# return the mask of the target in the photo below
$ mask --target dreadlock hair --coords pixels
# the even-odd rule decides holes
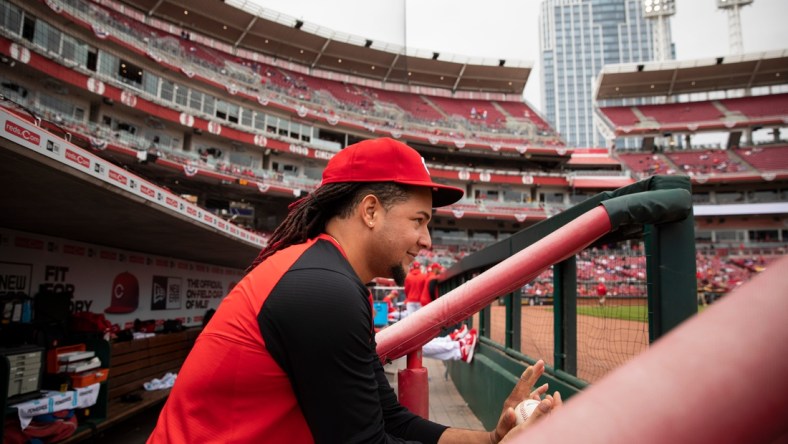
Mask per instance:
[[[391,182],[348,182],[346,183],[332,183],[321,186],[307,196],[296,201],[290,205],[288,214],[285,219],[276,229],[269,240],[268,245],[262,249],[258,256],[246,270],[246,274],[250,272],[264,260],[278,251],[287,247],[304,242],[319,235],[324,231],[326,223],[333,217],[348,218],[352,213],[354,207],[360,203],[364,196],[371,194],[375,195],[387,211],[396,203],[406,201],[409,197],[408,187]]]

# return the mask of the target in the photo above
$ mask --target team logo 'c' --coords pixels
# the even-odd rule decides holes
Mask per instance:
[[[125,295],[125,289],[123,285],[119,283],[115,286],[114,291],[113,293],[115,298],[120,299]]]

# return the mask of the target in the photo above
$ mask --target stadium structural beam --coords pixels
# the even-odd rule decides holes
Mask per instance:
[[[749,79],[748,80],[746,88],[745,86],[746,95],[749,97],[753,82],[755,81],[756,75],[759,71],[761,64],[763,60],[764,59],[760,58],[756,61],[756,63],[751,74]]]
[[[156,4],[147,12],[147,16],[153,16],[153,15],[155,12],[164,1],[165,0],[158,0]]]
[[[592,116],[592,124],[600,133],[604,138],[609,154],[612,150],[616,137],[613,123],[607,123],[598,106],[595,105]]]
[[[676,81],[678,73],[679,70],[675,69],[674,68],[671,78],[667,93],[667,96],[672,96]]]
[[[399,52],[394,58],[392,62],[389,66],[387,71],[383,79],[383,83],[387,82],[387,81],[395,67],[397,62],[400,57],[400,56]]]
[[[456,91],[461,80],[464,74],[465,69],[466,71],[467,64],[463,64],[458,75],[456,80],[452,88],[452,92],[456,92]]]
[[[318,62],[321,58],[330,42],[331,42],[331,39],[327,39],[324,43],[321,48],[318,52],[314,60],[310,66],[311,69],[314,69]]]
[[[256,22],[258,18],[258,16],[254,16],[247,25],[242,33],[237,40],[233,43],[233,48],[236,49],[240,43],[245,37],[251,29],[252,27]]]

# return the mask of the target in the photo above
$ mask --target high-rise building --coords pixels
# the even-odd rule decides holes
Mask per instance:
[[[595,80],[603,66],[609,64],[646,62],[655,60],[655,46],[652,28],[655,24],[643,17],[643,0],[542,0],[540,12],[540,47],[542,66],[541,86],[545,113],[548,120],[570,146],[580,147],[605,146],[605,140],[595,128],[593,122],[593,92]],[[667,41],[671,41],[669,23],[666,28]],[[669,58],[673,60],[675,52],[670,44]]]

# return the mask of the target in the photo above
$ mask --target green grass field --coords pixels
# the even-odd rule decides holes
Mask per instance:
[[[597,306],[589,305],[587,306],[577,306],[577,314],[605,318],[618,319],[643,322],[647,322],[647,306]],[[698,306],[698,313],[702,312],[706,307]]]
[[[643,322],[647,321],[647,306],[577,306],[577,314],[604,318],[618,319]]]

